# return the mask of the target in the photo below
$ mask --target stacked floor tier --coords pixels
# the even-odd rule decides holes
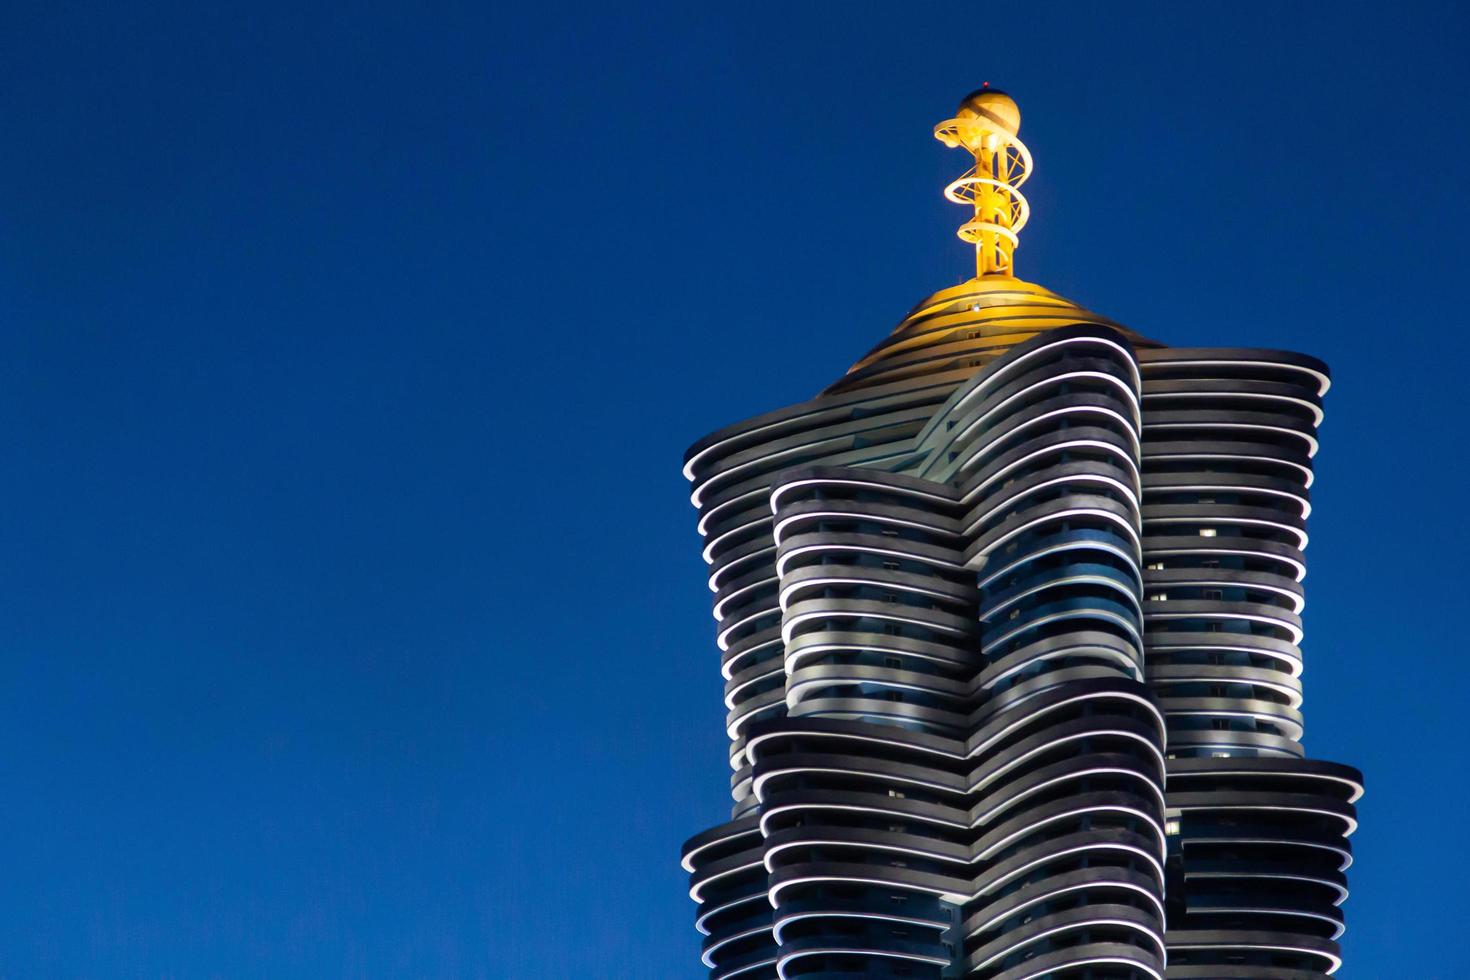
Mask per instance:
[[[1323,977],[1337,969],[1351,831],[1362,778],[1354,769],[1303,759],[1302,655],[1306,530],[1322,396],[1329,384],[1326,366],[1310,358],[1274,351],[1161,349],[1139,353],[1144,395],[1143,506],[1147,674],[1168,725],[1171,874],[1169,897],[1169,976],[1197,980],[1228,977]]]

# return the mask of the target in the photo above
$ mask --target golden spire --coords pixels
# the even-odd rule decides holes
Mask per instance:
[[[1021,115],[1015,102],[1006,94],[990,87],[986,86],[970,94],[961,103],[955,117],[937,124],[933,135],[950,148],[963,147],[975,156],[975,166],[945,188],[945,196],[955,203],[973,205],[974,216],[957,230],[958,238],[975,245],[977,276],[1013,276],[1013,255],[1018,243],[1018,233],[1029,218],[1029,205],[1017,188],[1029,175],[1032,161],[1028,150],[1017,137]]]

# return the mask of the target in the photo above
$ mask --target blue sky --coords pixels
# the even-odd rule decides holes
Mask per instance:
[[[939,193],[963,163],[928,135],[964,93],[987,80],[1017,97],[1036,164],[1019,272],[1167,343],[1300,348],[1333,365],[1309,548],[1306,703],[1308,750],[1366,772],[1343,977],[1463,977],[1464,762],[1462,397],[1465,385],[1466,14],[1452,5],[890,5],[84,4],[52,1],[0,11],[0,787],[0,977],[274,977],[698,978],[679,842],[728,813],[718,662],[692,511],[678,467],[684,446],[712,428],[807,397],[834,378],[921,297],[968,275],[956,211]]]

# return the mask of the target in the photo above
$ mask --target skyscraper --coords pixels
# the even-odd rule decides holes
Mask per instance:
[[[974,212],[958,234],[976,249],[976,277],[926,299],[817,398],[716,431],[691,446],[685,463],[709,566],[730,740],[732,820],[692,837],[682,849],[711,980],[933,978],[1110,980],[1321,977],[1336,971],[1359,773],[1304,757],[1301,622],[1309,491],[1329,371],[1313,357],[1274,350],[1166,347],[1014,275],[1014,255],[1030,210],[1018,188],[1032,168],[1014,100],[982,88],[934,130],[938,140],[974,155],[974,166],[944,192]]]

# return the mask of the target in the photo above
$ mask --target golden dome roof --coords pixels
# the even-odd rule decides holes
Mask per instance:
[[[987,275],[936,292],[915,306],[890,334],[853,365],[842,378],[827,388],[823,394],[833,394],[897,381],[916,375],[982,367],[1013,347],[1046,330],[1078,323],[1107,326],[1119,331],[1137,346],[1159,346],[1110,319],[1095,313],[1036,284],[1010,277]]]

